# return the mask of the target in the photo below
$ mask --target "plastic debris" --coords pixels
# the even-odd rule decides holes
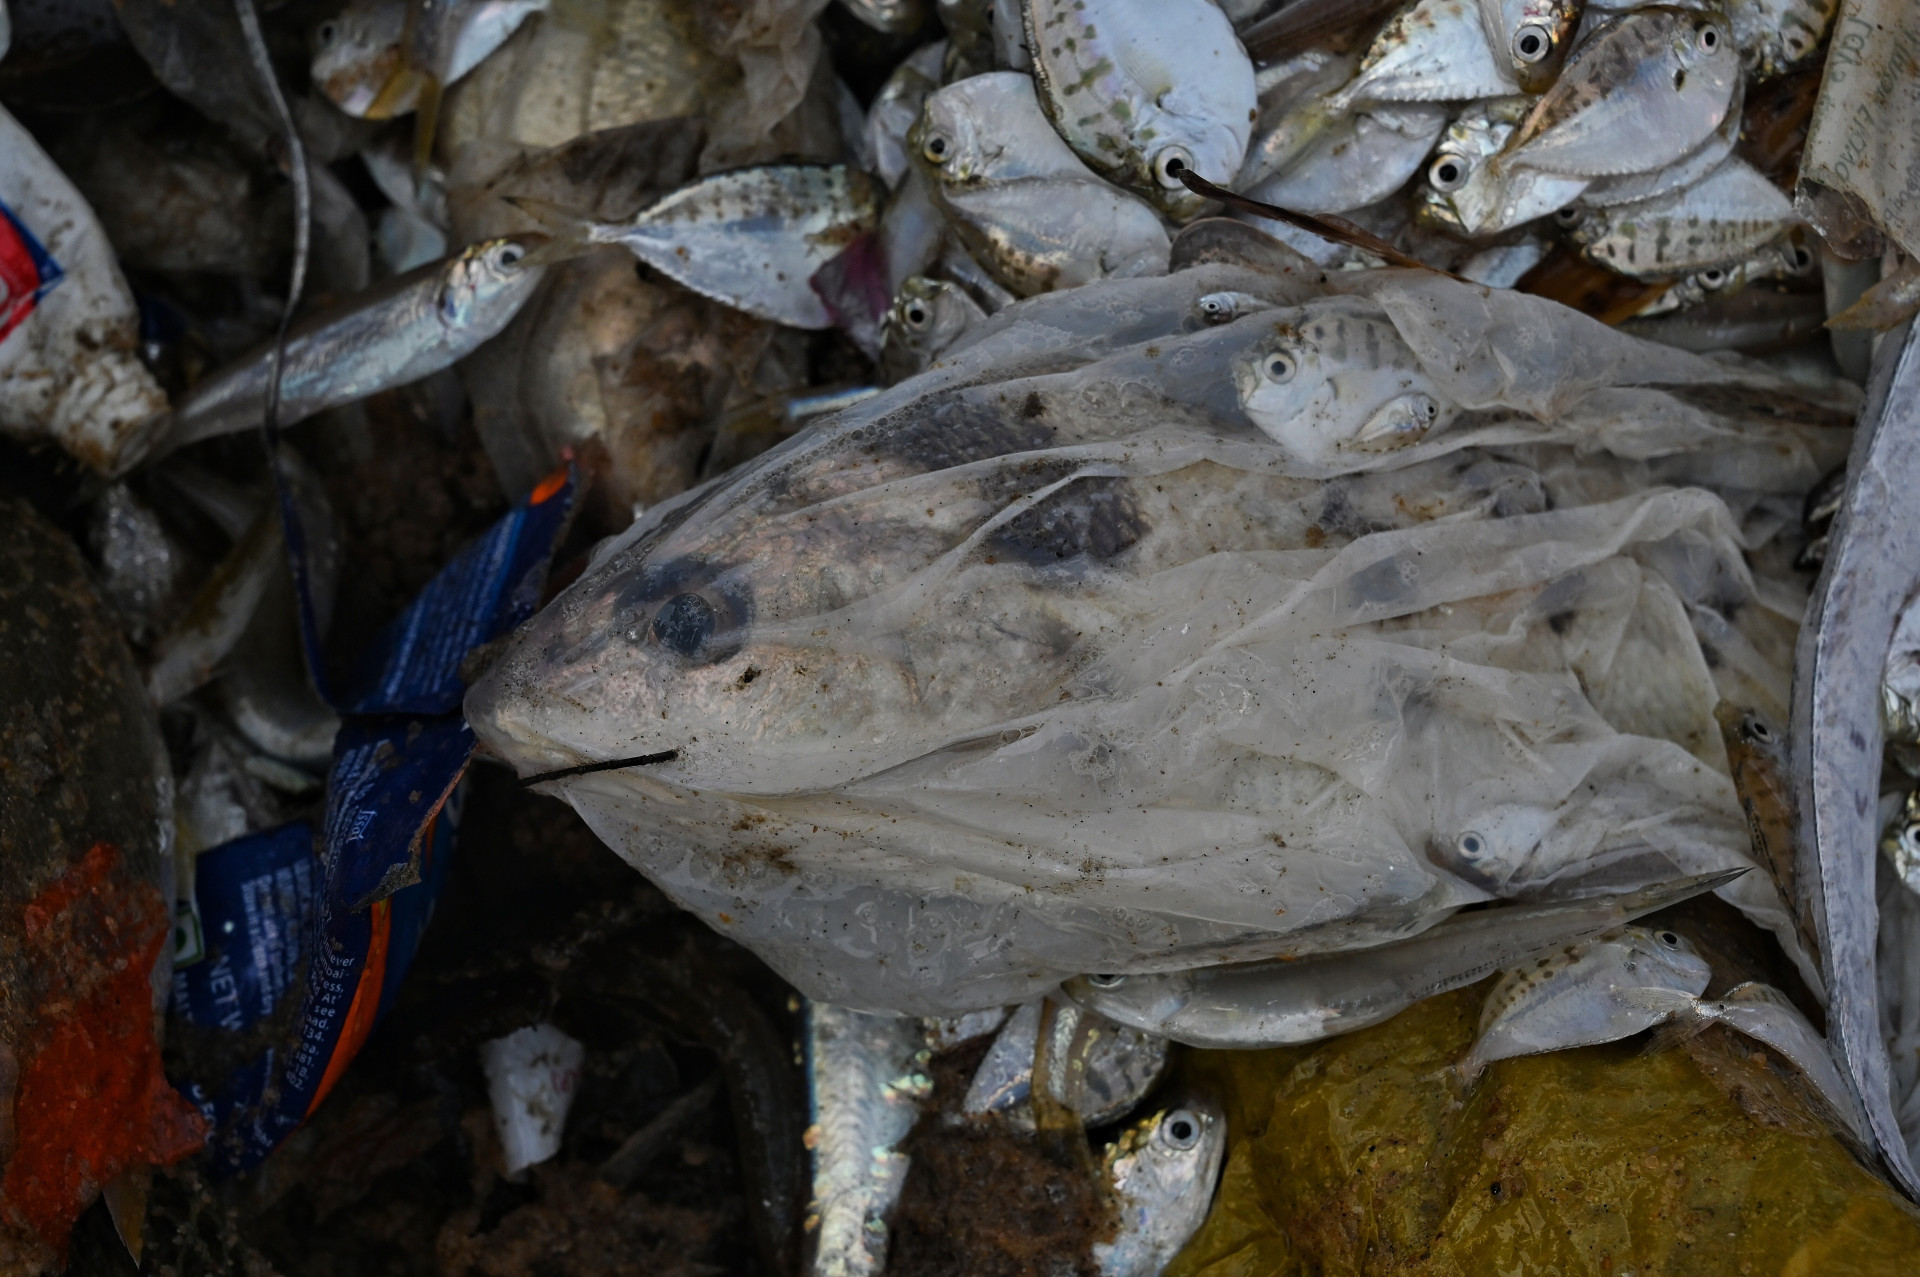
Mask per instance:
[[[585,1047],[550,1024],[541,1023],[482,1044],[479,1055],[488,1080],[496,1130],[501,1143],[504,1171],[512,1177],[533,1166],[557,1154],[579,1079]]]

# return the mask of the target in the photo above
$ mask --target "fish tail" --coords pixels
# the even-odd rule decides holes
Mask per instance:
[[[1920,271],[1911,262],[1906,268],[1891,275],[1865,292],[1853,303],[1826,321],[1826,328],[1847,331],[1886,331],[1920,312]]]
[[[551,238],[534,249],[528,258],[543,262],[556,261],[575,256],[595,244],[610,242],[601,224],[588,217],[546,200],[524,196],[506,196],[506,201],[542,225]]]

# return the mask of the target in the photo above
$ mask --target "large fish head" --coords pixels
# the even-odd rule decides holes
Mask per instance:
[[[1522,107],[1513,99],[1499,99],[1477,104],[1462,112],[1444,131],[1416,193],[1418,214],[1426,221],[1456,232],[1466,231],[1466,220],[1455,198],[1489,159],[1498,153],[1517,129]]]
[[[1235,382],[1246,417],[1296,459],[1309,466],[1335,466],[1359,453],[1410,445],[1440,424],[1450,405],[1389,321],[1336,298],[1273,313],[1261,340],[1250,344],[1234,363]]]
[[[1482,17],[1496,50],[1503,50],[1522,91],[1535,94],[1543,92],[1555,81],[1564,63],[1583,9],[1585,0],[1482,0]]]
[[[1175,1097],[1170,1104],[1129,1127],[1103,1156],[1103,1167],[1112,1196],[1119,1207],[1120,1221],[1112,1242],[1095,1245],[1094,1252],[1104,1272],[1159,1272],[1205,1219],[1214,1194],[1227,1145],[1225,1112],[1211,1099],[1196,1093]]]
[[[1645,986],[1677,989],[1696,996],[1704,992],[1712,976],[1711,967],[1685,936],[1671,929],[1630,926],[1621,929],[1621,938],[1629,944],[1630,952],[1626,965],[1636,982]]]
[[[928,95],[921,108],[920,116],[908,134],[908,149],[939,183],[954,187],[984,180],[1004,152],[1004,140],[987,127],[983,105],[997,96],[987,91],[996,86],[981,86],[975,81],[1004,78],[983,76],[956,83]]]
[[[535,253],[550,242],[546,235],[526,233],[472,244],[448,260],[438,303],[439,316],[451,330],[490,325],[497,331],[515,314],[543,277],[545,258]]]
[[[406,4],[395,0],[364,0],[319,23],[312,32],[311,77],[330,101],[346,114],[363,118],[386,118],[412,108],[412,103],[382,102],[392,96],[389,88],[407,75],[403,47]]]

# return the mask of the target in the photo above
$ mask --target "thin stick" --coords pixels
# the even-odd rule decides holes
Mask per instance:
[[[1182,183],[1196,193],[1242,211],[1294,226],[1324,239],[1368,252],[1383,259],[1391,265],[1459,278],[1451,273],[1434,267],[1402,252],[1380,237],[1345,219],[1338,216],[1302,214],[1238,194],[1201,178],[1188,167],[1181,167],[1176,174]]]

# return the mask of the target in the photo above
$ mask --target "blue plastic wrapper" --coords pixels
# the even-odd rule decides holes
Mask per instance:
[[[375,642],[336,739],[317,858],[305,823],[238,839],[199,858],[196,899],[208,956],[175,977],[175,1012],[193,1023],[239,1030],[269,1014],[304,963],[304,989],[290,1048],[263,1052],[212,1092],[192,1081],[182,1086],[216,1130],[209,1150],[216,1175],[253,1167],[311,1116],[389,1008],[420,943],[451,859],[458,816],[457,790],[475,741],[460,712],[459,666],[470,650],[521,624],[538,606],[549,562],[568,520],[577,484],[570,467],[554,475],[434,578],[410,607]]]

